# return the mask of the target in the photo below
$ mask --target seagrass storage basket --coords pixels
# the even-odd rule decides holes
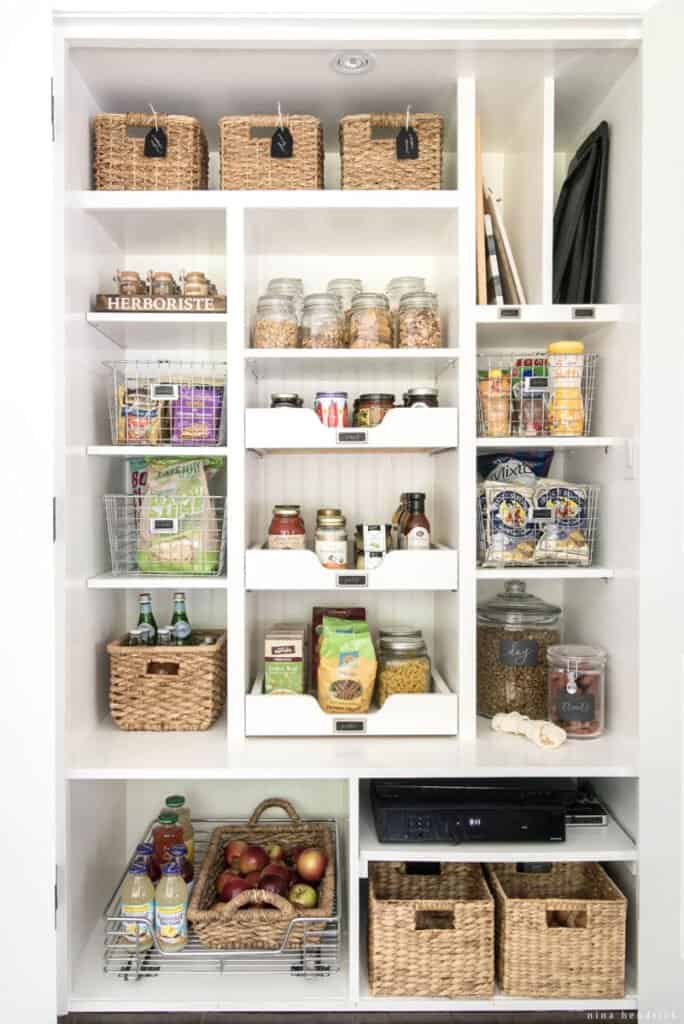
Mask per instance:
[[[324,160],[322,127],[319,119],[310,115],[291,115],[283,117],[282,124],[289,129],[293,139],[292,156],[285,158],[271,157],[271,136],[280,123],[277,115],[250,115],[246,116],[224,116],[218,122],[220,146],[220,185],[221,189],[268,190],[322,189],[324,185]]]
[[[216,721],[224,706],[226,674],[226,633],[219,630],[193,631],[193,636],[200,640],[205,636],[215,637],[215,643],[186,646],[130,646],[121,641],[108,644],[107,649],[110,659],[109,703],[112,719],[120,729],[134,731],[205,731]]]
[[[555,863],[542,873],[525,873],[515,864],[490,864],[486,868],[496,903],[496,951],[498,984],[505,995],[546,998],[620,998],[624,996],[625,974],[625,939],[627,900],[602,867],[595,863],[563,863]]]
[[[440,863],[438,874],[409,874],[418,866],[384,862],[371,864],[369,882],[369,941],[368,959],[370,991],[373,996],[444,997],[492,996],[494,983],[494,902],[479,864]]]
[[[206,137],[198,120],[189,116],[157,113],[156,117],[150,113],[105,113],[94,116],[94,185],[96,190],[195,190],[208,188],[208,149]],[[144,155],[144,137],[131,137],[128,130],[138,128],[153,129],[156,123],[166,134],[166,155],[151,157]]]
[[[341,188],[346,189],[441,189],[444,119],[439,115],[431,113],[412,114],[408,123],[415,129],[418,139],[418,155],[416,159],[397,159],[396,134],[406,123],[406,113],[373,113],[346,116],[341,119],[339,127],[341,170]],[[373,138],[373,131],[391,129],[390,137]]]
[[[335,851],[331,829],[326,823],[302,820],[288,800],[272,798],[263,801],[258,805],[247,823],[221,826],[214,830],[199,876],[196,880],[188,910],[188,920],[202,945],[215,949],[255,949],[274,950],[299,948],[302,944],[314,944],[326,926],[326,919],[333,917],[336,877]],[[275,893],[257,889],[246,890],[228,903],[217,903],[216,879],[225,868],[224,850],[231,840],[241,840],[250,844],[279,844],[287,850],[293,846],[314,846],[325,850],[328,859],[325,872],[319,884],[317,907],[306,911],[294,907],[288,900]],[[261,816],[269,807],[279,807],[286,811],[288,818],[258,822]]]

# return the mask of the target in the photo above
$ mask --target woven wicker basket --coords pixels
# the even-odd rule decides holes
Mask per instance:
[[[369,975],[370,991],[373,996],[447,997],[472,996],[491,996],[494,984],[494,904],[480,866],[476,864],[441,864],[439,875],[414,875],[406,873],[406,865],[397,863],[376,863],[371,866],[369,886]]]
[[[205,634],[217,637],[215,644],[183,647],[171,646],[129,646],[122,641],[108,644],[107,649],[110,659],[110,679],[109,702],[112,718],[118,727],[125,730],[148,731],[204,731],[217,720],[224,706],[226,669],[226,634],[219,630],[206,630],[193,634],[199,638]]]
[[[552,998],[620,998],[624,995],[626,899],[601,866],[594,863],[556,863],[548,873],[519,873],[516,864],[493,864],[486,867],[496,902],[497,952],[497,978],[505,995]]]
[[[333,916],[335,889],[335,852],[330,829],[324,823],[303,821],[288,800],[272,798],[260,802],[246,824],[221,826],[214,830],[199,876],[195,883],[188,911],[188,920],[203,945],[215,949],[281,949],[287,937],[285,948],[294,948],[317,941],[315,935],[326,927],[324,919]],[[276,843],[286,848],[294,846],[314,846],[325,850],[329,860],[318,890],[318,907],[305,912],[295,908],[288,900],[274,893],[261,890],[246,890],[228,903],[217,903],[216,879],[225,868],[224,849],[232,839],[259,845]],[[273,820],[259,824],[259,818],[269,807],[280,807],[286,811],[289,820]],[[291,926],[291,922],[302,917],[307,919]]]
[[[145,157],[144,152],[144,138],[133,138],[128,135],[129,128],[139,127],[148,128],[155,127],[155,115],[142,113],[96,114],[94,148],[94,184],[96,190],[195,190],[208,188],[208,148],[206,138],[198,119],[182,115],[156,114],[156,122],[166,131],[167,148],[165,157]]]
[[[270,157],[271,137],[252,137],[252,129],[267,129],[274,131],[279,123],[276,115],[253,115],[248,116],[225,116],[218,121],[220,140],[220,185],[221,189],[268,190],[322,189],[324,185],[324,163],[322,127],[318,118],[308,115],[293,115],[284,117],[283,122],[293,136],[293,157],[283,159]]]
[[[441,189],[444,120],[440,115],[425,113],[411,115],[410,123],[418,135],[418,158],[401,160],[397,158],[395,137],[372,139],[372,133],[374,128],[390,128],[398,130],[406,124],[406,113],[376,113],[344,116],[339,126],[341,166],[341,188],[346,189]]]

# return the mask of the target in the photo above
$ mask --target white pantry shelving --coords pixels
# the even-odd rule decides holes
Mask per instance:
[[[225,22],[132,21],[124,16],[116,31],[107,20],[67,19],[57,26],[59,60],[55,78],[59,190],[64,195],[59,355],[66,386],[58,433],[61,466],[57,518],[60,602],[58,696],[65,723],[60,743],[59,933],[65,937],[58,969],[60,1011],[419,1011],[580,1009],[575,1001],[510,999],[500,993],[486,1000],[375,999],[368,994],[364,900],[368,864],[375,859],[602,860],[636,906],[638,742],[639,467],[630,458],[639,441],[640,336],[636,185],[617,184],[619,166],[636,166],[641,151],[635,108],[640,82],[638,43],[619,23],[601,29],[601,49],[576,21],[563,47],[524,34],[514,40],[495,19],[474,48],[468,37],[395,24],[374,28],[375,72],[356,81],[338,78],[329,67],[341,27],[308,26],[306,62],[296,33],[271,37],[265,20],[246,47]],[[197,815],[247,813],[266,795],[288,796],[305,815],[335,815],[343,824],[342,905],[345,945],[341,972],[310,985],[298,979],[172,977],[130,986],[102,973],[100,913],[136,836],[170,791],[186,792]],[[476,603],[513,577],[565,609],[565,638],[604,645],[609,652],[606,734],[593,742],[569,742],[549,753],[517,737],[497,735],[476,713]],[[376,840],[365,795],[369,779],[390,777],[581,778],[592,780],[614,813],[606,829],[573,829],[564,845],[385,846]],[[279,697],[262,694],[263,632],[276,621],[311,621],[312,606],[364,606],[371,627],[409,622],[422,628],[435,670],[432,694],[391,696],[383,708],[342,720],[324,714],[313,695]],[[138,590],[151,590],[161,616],[176,589],[187,591],[191,621],[229,630],[225,714],[205,733],[131,734],[115,729],[108,715],[106,642],[130,628]],[[115,576],[109,571],[101,495],[120,491],[127,458],[192,455],[225,457],[227,541],[225,577]],[[601,485],[600,561],[588,568],[477,568],[477,450],[554,447],[553,474]],[[441,299],[442,344],[439,349],[265,350],[251,348],[250,329],[256,301],[271,276],[302,275],[306,291],[322,291],[332,276],[359,276],[368,289],[382,290],[393,275],[422,274]],[[577,438],[477,438],[476,357],[480,349],[538,346],[558,337],[586,339],[587,350],[601,353],[601,378],[593,414],[596,436]],[[104,361],[134,359],[225,359],[227,445],[202,448],[109,445]],[[135,109],[147,101],[198,114],[209,134],[211,189],[199,192],[94,192],[90,188],[89,122],[97,111]],[[273,67],[291,105],[321,115],[327,146],[325,191],[218,191],[216,121],[220,114],[273,107]],[[352,109],[391,110],[400,100],[446,115],[444,190],[351,192],[339,189],[339,156],[332,144],[338,115]],[[602,302],[577,308],[552,304],[553,205],[564,170],[581,139],[601,116],[611,120],[615,157],[610,173]],[[389,522],[402,491],[424,491],[435,545],[429,552],[393,552],[371,573],[326,571],[312,552],[264,550],[273,504],[301,503],[310,541],[317,507],[341,507],[351,536],[357,522]],[[103,314],[90,312],[95,293],[109,290],[115,268],[203,270],[227,298],[228,314]],[[480,120],[485,178],[496,188],[531,304],[514,309],[475,305],[475,118]],[[439,409],[394,409],[378,427],[350,440],[319,423],[312,409],[315,391],[336,387],[349,393],[391,391],[400,407],[404,390],[422,384],[439,388]],[[624,1000],[583,1002],[581,1009],[636,1008],[640,937],[632,911],[628,939],[629,987]],[[304,398],[302,410],[270,410],[270,395],[294,390]]]

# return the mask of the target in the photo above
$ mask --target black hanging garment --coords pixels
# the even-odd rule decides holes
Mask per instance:
[[[603,120],[580,146],[571,162],[557,202],[554,218],[553,275],[553,302],[562,304],[595,303],[599,301],[599,290],[609,146],[609,125]]]

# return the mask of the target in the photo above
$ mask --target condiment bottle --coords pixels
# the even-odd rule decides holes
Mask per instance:
[[[346,530],[346,519],[339,509],[319,509],[317,515],[317,524],[315,536],[315,551],[322,565],[327,568],[339,570],[347,568],[348,562],[348,540]]]
[[[155,928],[158,945],[163,952],[178,952],[187,945],[187,914],[188,892],[186,884],[182,877],[178,862],[174,858],[162,866],[162,878],[156,889]]]
[[[155,891],[147,872],[146,864],[140,860],[134,860],[130,866],[121,891],[121,915],[125,920],[122,930],[124,939],[128,943],[134,945],[140,951],[148,949],[153,945],[152,930],[154,926]],[[131,918],[144,920],[126,920]]]
[[[429,549],[431,529],[429,521],[425,514],[425,494],[420,492],[409,492],[407,496],[407,513],[403,525],[401,547],[406,550],[412,550]]]
[[[195,834],[191,819],[191,811],[184,796],[180,795],[171,795],[166,798],[165,805],[165,809],[177,815],[178,823],[183,828],[183,840],[187,849],[187,856],[190,862],[194,864],[194,840]]]
[[[403,492],[400,497],[400,502],[392,516],[391,525],[391,535],[392,549],[397,550],[400,546],[401,524],[401,519],[405,509],[406,503],[406,492]]]
[[[273,509],[272,519],[270,524],[267,545],[268,549],[285,549],[304,550],[306,538],[304,523],[301,517],[299,505],[276,505]]]
[[[584,366],[584,344],[580,341],[556,341],[549,344],[548,349],[549,388],[548,423],[550,436],[582,436],[584,428],[584,405],[582,389]]]
[[[152,830],[153,854],[159,866],[163,869],[164,864],[169,860],[169,850],[171,846],[183,842],[183,830],[178,821],[177,815],[169,811],[164,811],[159,814],[157,823]]]

